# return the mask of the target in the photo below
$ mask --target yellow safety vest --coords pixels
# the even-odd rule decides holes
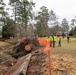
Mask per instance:
[[[54,41],[56,41],[56,36],[54,36]]]
[[[51,35],[50,37],[50,41],[53,41],[53,37]]]

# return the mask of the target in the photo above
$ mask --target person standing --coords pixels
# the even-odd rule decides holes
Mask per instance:
[[[53,45],[53,36],[51,34],[50,39],[50,47],[54,46]]]
[[[71,36],[67,35],[67,41],[69,44],[70,37]]]
[[[61,41],[62,39],[60,35],[58,37],[58,46],[61,46]]]
[[[55,47],[56,40],[56,36],[52,36],[53,38],[53,47]]]

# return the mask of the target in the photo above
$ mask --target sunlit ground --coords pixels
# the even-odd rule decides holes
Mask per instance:
[[[10,45],[8,43],[0,41],[0,47]]]
[[[61,54],[59,55],[64,54],[72,54],[70,55],[76,56],[76,38],[70,38],[70,42],[68,43],[67,44],[67,39],[65,38],[66,39],[62,39],[62,46],[60,47],[58,47],[58,39],[56,42],[56,47],[55,48],[51,48],[51,50],[52,54]]]

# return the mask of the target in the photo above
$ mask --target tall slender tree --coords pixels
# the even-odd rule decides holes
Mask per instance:
[[[48,22],[49,16],[47,7],[43,6],[39,9],[41,10],[38,12],[38,16],[36,18],[36,23],[37,21],[36,27],[38,35],[39,36],[43,36],[48,35]]]
[[[55,26],[58,25],[58,19],[56,15],[52,9],[49,13],[49,25]]]
[[[72,29],[73,27],[74,29],[76,22],[76,18],[75,18],[71,20],[71,25],[70,23]]]
[[[20,0],[9,0],[9,4],[12,8],[11,7],[12,11],[13,11],[11,16],[14,18],[15,30],[15,37],[17,37],[17,23],[16,25],[17,21],[17,12],[19,1]]]
[[[68,32],[69,30],[69,23],[67,19],[65,17],[62,21],[61,26],[63,30],[64,31]]]
[[[4,4],[3,0],[1,0],[0,3],[0,22],[1,26],[3,22],[4,23],[6,15],[7,14],[4,9],[5,9],[5,2]]]
[[[27,0],[10,0],[10,4],[11,4],[15,5],[13,6],[15,10],[15,14],[14,12],[15,16],[15,22],[20,24],[25,25],[25,35],[27,38],[27,28],[29,20],[32,18],[32,11],[31,13],[32,9],[33,5],[34,7],[34,3]]]

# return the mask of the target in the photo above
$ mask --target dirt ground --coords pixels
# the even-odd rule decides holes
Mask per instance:
[[[62,54],[64,55],[58,54],[53,54],[51,55],[52,59],[52,74],[55,75],[76,75],[76,58],[69,54],[70,55],[66,54]],[[32,57],[28,67],[27,74],[25,75],[49,75],[48,62],[48,56],[45,55],[43,51],[43,48],[39,49],[39,51],[35,53]],[[1,72],[4,68],[5,69],[5,73],[6,72],[8,68],[7,65],[8,65],[9,67],[13,65],[11,63],[5,64],[3,67],[2,64],[5,63],[4,60],[7,62],[10,62],[5,60],[7,59],[5,57],[2,61],[2,57],[0,57],[1,62],[0,65],[0,70]],[[2,43],[0,49],[1,52],[3,48],[3,50],[7,48],[4,48],[2,44],[3,44],[5,43],[1,42]],[[4,73],[3,71],[2,73]]]
[[[49,70],[48,63],[48,59],[47,55],[43,52],[43,48],[39,48],[41,49],[37,50],[37,52],[35,52],[31,58],[27,71],[27,74],[25,75],[49,75]]]
[[[38,50],[38,47],[35,53],[34,52],[29,63],[26,75],[49,75],[49,73],[48,70],[49,72],[48,65],[48,58],[46,54],[45,54],[43,50],[45,49],[42,47],[40,48]],[[6,52],[6,46],[1,46],[0,53],[1,58],[0,56],[1,63],[0,64],[1,69],[0,70],[0,74],[4,75],[8,72],[11,67],[15,65],[13,62],[13,60],[9,61],[10,60],[11,56],[10,59]],[[5,42],[0,42],[3,43]],[[7,60],[8,58],[9,60]],[[7,47],[8,47],[8,46],[7,45]],[[10,48],[10,50],[11,50],[11,49]],[[8,51],[9,51],[9,50],[8,49]],[[3,55],[3,53],[4,53],[4,54]],[[6,54],[6,55],[5,56],[5,54]],[[23,75],[23,74],[22,73],[22,75]]]
[[[65,54],[63,55],[56,54],[52,55],[52,71],[53,75],[76,75],[76,58],[73,57],[73,56]]]

